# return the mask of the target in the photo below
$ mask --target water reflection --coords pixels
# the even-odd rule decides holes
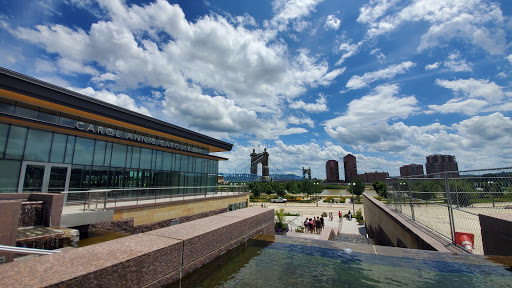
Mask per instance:
[[[512,281],[512,274],[501,266],[494,265],[485,261],[476,265],[474,259],[467,261],[463,260],[468,258],[453,259],[453,255],[435,254],[435,257],[417,258],[386,256],[351,251],[349,254],[345,249],[335,249],[286,243],[268,243],[266,248],[245,244],[223,256],[219,262],[215,261],[183,279],[180,287],[367,287],[503,287],[507,287]],[[179,287],[180,283],[175,283],[172,287]]]
[[[78,247],[83,247],[108,241],[129,236],[129,234],[113,232],[109,231],[99,230],[95,230],[93,231],[89,231],[87,234],[81,233],[80,238],[81,236],[81,238],[79,242]]]

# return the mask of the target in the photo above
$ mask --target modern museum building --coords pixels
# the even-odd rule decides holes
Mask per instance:
[[[218,161],[228,159],[209,154],[213,152],[231,151],[232,144],[225,142],[74,92],[0,67],[0,192],[48,192],[79,191],[97,189],[170,187],[181,187],[177,193],[203,193],[215,188],[205,188],[217,185]]]

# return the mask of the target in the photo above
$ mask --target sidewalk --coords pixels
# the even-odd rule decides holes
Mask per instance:
[[[355,219],[349,220],[343,218],[340,223],[339,218],[336,214],[336,216],[331,222],[328,217],[324,217],[324,224],[325,228],[323,229],[322,233],[330,233],[331,229],[334,229],[336,234],[343,234],[360,235],[366,237],[366,230],[364,225],[359,225]],[[314,239],[320,239],[321,234],[316,234],[296,232],[295,231],[294,225],[290,225],[290,230],[287,234],[288,237],[294,237]],[[286,222],[290,221],[299,226],[303,226],[304,221],[307,217],[308,219],[319,215],[305,215],[301,216],[286,216]]]

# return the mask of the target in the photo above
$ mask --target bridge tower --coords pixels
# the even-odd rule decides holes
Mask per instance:
[[[268,181],[270,180],[269,173],[269,161],[268,163],[269,154],[266,150],[266,148],[264,148],[264,152],[262,153],[256,153],[254,148],[252,153],[250,154],[251,158],[251,164],[250,173],[253,174],[257,174],[257,165],[262,162],[262,181]]]
[[[302,170],[303,176],[304,179],[304,176],[307,172],[308,176],[308,180],[311,180],[311,170],[310,166],[308,169],[305,169],[303,166]]]

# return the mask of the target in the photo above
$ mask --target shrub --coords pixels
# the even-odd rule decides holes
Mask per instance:
[[[327,217],[327,212],[322,212],[321,216],[323,217]]]
[[[356,221],[360,222],[364,222],[364,221],[363,217],[362,212],[360,207],[357,212],[356,211],[354,218],[355,216]]]
[[[289,224],[285,223],[285,216],[284,209],[280,209],[278,212],[276,209],[275,214],[276,218],[275,225],[275,232],[288,232],[289,230],[288,225]]]

